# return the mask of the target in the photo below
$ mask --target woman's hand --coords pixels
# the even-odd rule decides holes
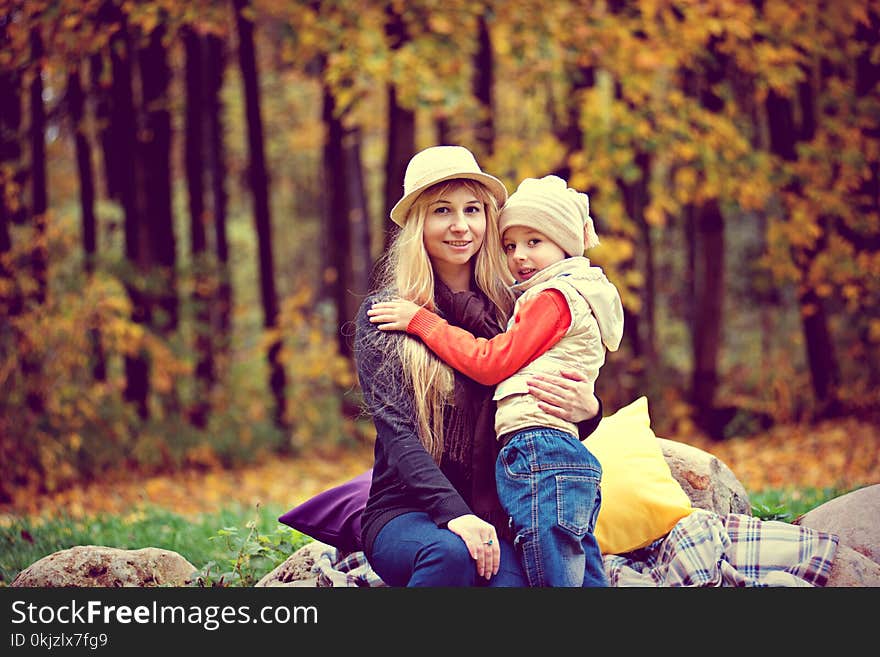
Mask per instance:
[[[527,382],[530,393],[537,398],[539,407],[544,411],[552,415],[576,424],[594,417],[599,412],[599,403],[594,393],[594,386],[580,372],[573,370],[562,370],[559,376],[548,374],[536,374]]]
[[[367,312],[370,321],[375,324],[379,324],[379,330],[388,331],[406,331],[409,323],[420,307],[409,300],[396,299],[394,300],[373,303],[371,307]]]
[[[493,525],[472,514],[468,514],[451,519],[447,524],[447,528],[461,538],[466,544],[471,556],[476,562],[477,571],[479,576],[489,579],[498,572],[500,565],[500,548],[496,531]]]

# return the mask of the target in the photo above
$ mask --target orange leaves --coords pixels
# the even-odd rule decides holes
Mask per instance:
[[[243,505],[263,504],[291,507],[328,488],[360,474],[372,465],[372,449],[367,447],[345,449],[315,449],[295,458],[274,457],[256,465],[234,469],[224,469],[207,453],[192,453],[191,463],[201,467],[188,469],[173,475],[139,476],[135,473],[116,472],[100,482],[73,487],[53,494],[38,495],[34,489],[17,489],[10,504],[0,505],[0,514],[56,516],[65,513],[75,518],[98,513],[137,513],[136,508],[145,503],[165,507],[190,516],[205,512],[215,512],[220,508],[239,503]]]
[[[10,504],[0,506],[0,513],[20,515],[57,515],[65,512],[75,517],[97,513],[129,513],[143,502],[163,506],[186,515],[192,515],[237,503],[248,505],[258,503],[291,507],[326,489],[361,473],[372,464],[371,448],[365,447],[345,449],[312,449],[295,458],[274,458],[253,466],[229,470],[219,468],[206,457],[201,470],[187,470],[177,474],[141,478],[131,475],[111,477],[100,483],[72,488],[55,494],[38,496],[32,491],[18,490]],[[763,434],[715,443],[689,432],[666,436],[708,451],[725,463],[751,493],[769,488],[838,487],[847,489],[880,482],[880,432],[872,423],[846,419],[811,427],[796,425],[779,426]]]
[[[734,438],[721,442],[714,442],[702,439],[681,437],[677,439],[710,452],[726,464],[750,492],[756,492],[769,488],[837,487],[847,489],[869,484],[880,483],[880,430],[872,423],[848,418],[822,423],[814,427],[797,425],[778,426],[766,433],[751,437]]]

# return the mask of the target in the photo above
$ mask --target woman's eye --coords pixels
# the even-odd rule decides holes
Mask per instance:
[[[465,210],[466,212],[471,213],[479,213],[482,209],[478,206],[468,206]]]
[[[447,212],[448,208],[444,206],[440,206],[436,208],[435,207],[434,213],[437,214],[443,214]]]

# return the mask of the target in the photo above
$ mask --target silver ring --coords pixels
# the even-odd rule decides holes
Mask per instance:
[[[493,539],[489,539],[491,540],[484,542],[484,545],[489,545],[489,546],[493,545],[494,542]]]

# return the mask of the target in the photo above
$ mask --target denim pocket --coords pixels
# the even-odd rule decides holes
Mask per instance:
[[[559,526],[578,537],[593,532],[598,515],[601,497],[600,488],[600,480],[597,476],[568,474],[556,475],[556,488],[557,522]]]
[[[502,448],[500,452],[500,460],[508,476],[517,479],[526,479],[532,476],[533,463],[526,451],[511,443]]]

